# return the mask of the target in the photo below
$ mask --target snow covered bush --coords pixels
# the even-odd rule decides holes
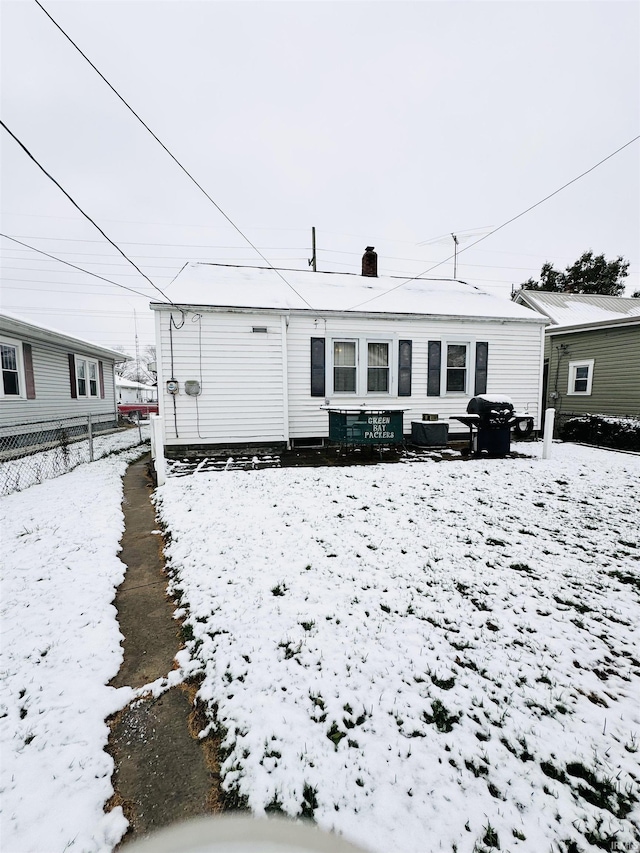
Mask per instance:
[[[559,430],[560,438],[566,441],[576,441],[624,450],[640,451],[640,419],[615,417],[587,414],[582,416],[570,418],[561,425]]]

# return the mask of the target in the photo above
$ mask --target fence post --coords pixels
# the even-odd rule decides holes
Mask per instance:
[[[92,416],[90,412],[87,417],[87,431],[89,447],[89,461],[92,462],[94,461],[93,434],[92,427]]]
[[[164,437],[163,422],[159,415],[150,415],[151,424],[152,444],[152,451],[158,487],[162,485],[166,482],[166,467],[164,455]]]
[[[140,420],[140,410],[137,410],[137,423],[139,435],[139,443],[142,443],[142,438]]]
[[[548,408],[545,412],[545,421],[543,439],[543,448],[542,459],[548,459],[550,455],[551,446],[554,427],[555,416],[556,412],[555,408]]]

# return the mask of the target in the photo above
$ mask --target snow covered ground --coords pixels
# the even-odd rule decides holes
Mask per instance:
[[[70,441],[65,447],[59,446],[18,458],[0,462],[0,496],[4,496],[67,473],[80,465],[89,461],[89,451],[88,440]],[[149,422],[142,422],[139,429],[135,427],[103,435],[97,434],[93,439],[95,461],[110,454],[139,444],[141,436],[143,441],[149,441]]]
[[[212,472],[171,479],[158,492],[158,511],[170,535],[167,551],[174,592],[181,598],[189,651],[204,675],[200,694],[224,737],[223,787],[259,814],[269,809],[314,816],[318,822],[379,853],[489,850],[570,853],[594,849],[637,849],[640,838],[640,648],[640,457],[570,445],[554,446],[552,460],[537,459],[539,445],[527,444],[531,459],[435,461],[361,467]]]
[[[140,455],[140,446],[77,468],[73,472],[0,499],[0,517],[2,574],[0,692],[0,744],[2,752],[0,775],[0,850],[15,853],[46,853],[110,851],[128,826],[120,808],[105,816],[102,806],[111,795],[112,760],[104,751],[109,731],[104,719],[127,703],[130,691],[105,686],[118,670],[123,656],[113,598],[126,569],[117,556],[123,528],[122,477],[129,461]]]

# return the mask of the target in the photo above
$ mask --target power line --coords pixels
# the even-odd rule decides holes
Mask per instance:
[[[223,217],[295,294],[311,309],[312,305],[299,293],[269,261],[222,209],[174,155],[106,78],[82,50],[56,21],[38,0],[33,0],[62,34],[89,64],[104,82],[131,113],[143,126],[183,172],[214,206]]]
[[[158,286],[144,273],[137,266],[118,246],[77,203],[61,185],[39,162],[35,157],[0,118],[0,124],[5,130],[23,150],[27,155],[50,180],[54,183],[76,208],[103,236],[138,272],[156,290],[169,302],[173,304]]]
[[[102,276],[79,267],[69,262],[56,257],[41,250],[31,246],[5,234],[0,233],[0,237],[10,240],[36,252],[38,252],[58,262],[71,267],[81,272],[102,280],[112,285],[116,286],[144,297],[146,299],[150,299],[149,295],[105,278]],[[18,267],[17,269],[27,269],[29,268]],[[41,272],[44,270],[33,270]]]
[[[227,249],[241,249],[245,247],[235,245],[231,246],[215,246],[210,243],[206,244],[185,244],[169,243],[165,242],[159,243],[139,241],[121,241],[119,245],[136,245],[189,248],[202,248],[212,250]],[[24,239],[30,239],[47,240],[59,242],[72,242],[95,243],[101,244],[101,241],[84,238],[64,238],[28,235],[16,235]],[[272,246],[261,248],[266,251],[306,251],[308,247],[293,247]],[[357,254],[354,251],[349,254]]]
[[[523,211],[505,222],[474,242],[459,250],[457,255],[470,249],[542,204],[591,172],[639,139],[640,135],[638,135],[608,155],[591,167]],[[406,284],[423,276],[452,259],[454,254],[415,276],[411,277],[391,288],[354,306],[350,310],[360,307],[402,287]]]

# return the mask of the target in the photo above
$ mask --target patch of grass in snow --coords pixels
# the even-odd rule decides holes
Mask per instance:
[[[601,777],[595,772],[580,762],[572,762],[566,765],[566,771],[571,777],[582,780],[588,784],[577,784],[577,791],[588,803],[610,812],[618,818],[624,818],[628,815],[638,798],[631,789],[622,792],[610,777],[605,776]]]
[[[463,714],[450,714],[447,708],[439,699],[435,699],[432,703],[431,715],[424,711],[422,716],[425,722],[429,724],[435,724],[438,731],[443,733],[447,733],[452,731],[454,725],[458,723]]]
[[[287,590],[286,583],[282,582],[271,588],[271,591],[274,596],[284,596]]]
[[[312,787],[306,782],[303,788],[303,799],[301,812],[301,816],[312,821],[314,818],[314,813],[318,806],[317,795],[317,788]]]
[[[498,834],[494,827],[488,822],[486,827],[484,827],[484,834],[479,845],[477,841],[473,849],[473,853],[487,853],[492,850],[500,850],[500,842]]]
[[[333,742],[336,750],[341,740],[347,736],[345,732],[340,731],[335,721],[331,724],[331,727],[327,733],[327,737]]]
[[[450,678],[444,679],[439,678],[438,676],[434,674],[429,672],[430,677],[433,684],[441,689],[445,690],[449,690],[453,688],[455,684],[455,676],[451,676]],[[419,680],[414,677],[415,682]]]
[[[285,660],[289,660],[293,658],[297,658],[301,651],[302,647],[302,642],[299,642],[295,647],[291,641],[281,642],[277,646],[284,649],[284,654]]]
[[[613,570],[615,571],[609,572],[610,576],[616,579],[621,583],[632,586],[636,591],[640,593],[640,576],[639,576],[627,571]]]

